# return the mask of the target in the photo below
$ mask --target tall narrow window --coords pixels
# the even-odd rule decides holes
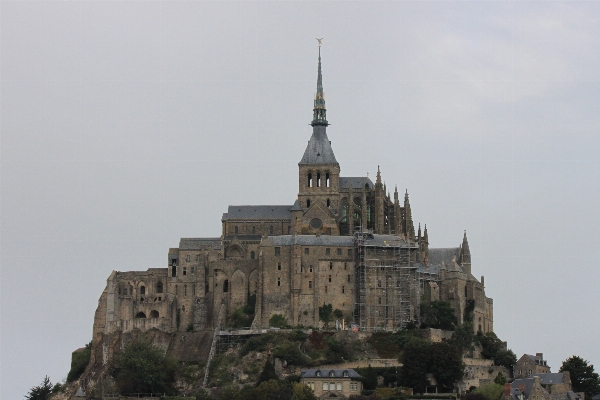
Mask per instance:
[[[186,262],[190,262],[191,260],[191,255],[186,255]]]
[[[333,267],[333,263],[331,261],[329,264],[329,268],[331,271]]]
[[[313,288],[313,283],[314,282],[310,281],[308,283],[308,288],[311,289]]]
[[[195,273],[195,268],[193,265],[191,268],[191,275],[194,275]]]
[[[251,255],[250,253],[251,257],[251,259],[255,259],[255,252],[253,251],[251,251]]]
[[[175,294],[178,295],[179,294],[178,291],[178,285],[175,285]]]
[[[307,184],[309,188],[312,187],[312,173],[308,173],[308,179]]]
[[[281,286],[281,278],[277,278],[277,285],[278,287]]]
[[[156,286],[157,290],[157,293],[163,293],[163,286],[162,282],[158,282]]]
[[[187,285],[184,285],[184,296],[187,296]]]
[[[252,234],[255,234],[256,232],[256,227],[254,226],[252,226]]]
[[[304,252],[307,256],[309,253],[309,248],[305,248],[304,251]]]
[[[325,175],[325,185],[326,187],[330,187],[330,174],[327,172]]]
[[[177,275],[177,269],[176,265],[172,265],[171,270],[172,268],[171,273],[172,271],[172,277],[176,277]]]
[[[183,276],[186,276],[187,274],[187,267],[183,267]]]
[[[238,226],[235,226],[234,229],[234,234],[237,235],[238,235]]]
[[[306,202],[307,206],[307,208],[310,208],[311,202],[309,198]]]
[[[280,254],[280,247],[275,247],[274,250],[276,256],[279,256]]]
[[[326,248],[326,255],[330,255],[330,248]]]
[[[223,292],[228,292],[228,288],[229,284],[228,280],[225,280],[223,284]]]
[[[320,172],[317,172],[316,187],[320,187],[321,181],[321,176]]]
[[[196,287],[195,283],[192,287],[192,295],[195,296],[196,294]]]
[[[143,295],[145,294],[145,286],[141,286],[140,289],[140,294]]]
[[[278,263],[278,266],[277,268],[280,272],[281,268],[281,263]]]
[[[330,274],[328,277],[328,281],[331,282],[332,282],[332,277]]]
[[[328,293],[328,288],[329,287],[325,286],[325,293]]]
[[[273,235],[274,231],[274,229],[272,225],[271,225],[269,229],[270,234]]]
[[[311,264],[309,267],[309,272],[312,273],[313,272],[313,268]]]
[[[342,293],[345,293],[345,286],[342,286]]]
[[[326,206],[329,207],[331,206],[331,203],[329,197],[326,201]]]

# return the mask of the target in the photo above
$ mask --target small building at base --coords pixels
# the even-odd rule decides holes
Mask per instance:
[[[312,389],[314,393],[319,399],[340,398],[347,398],[354,395],[360,395],[363,388],[362,376],[352,369],[310,369],[301,371],[301,383],[306,385]]]

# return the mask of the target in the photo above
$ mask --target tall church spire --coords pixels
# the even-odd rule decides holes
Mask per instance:
[[[322,125],[326,126],[329,125],[326,119],[325,97],[324,96],[322,81],[321,60],[320,47],[321,49],[321,39],[317,39],[319,43],[318,73],[317,86],[317,91],[315,95],[314,101],[313,120],[311,123],[312,126]]]

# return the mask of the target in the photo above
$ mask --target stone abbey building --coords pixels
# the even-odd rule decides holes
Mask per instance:
[[[475,330],[493,331],[493,302],[485,294],[483,276],[480,281],[471,274],[471,256],[465,232],[461,246],[454,248],[430,248],[426,226],[415,233],[408,192],[401,198],[396,188],[391,196],[382,180],[379,168],[374,182],[368,177],[346,177],[341,175],[341,169],[327,135],[327,122],[319,51],[317,90],[314,102],[312,134],[299,164],[297,200],[289,205],[229,206],[222,218],[222,231],[219,238],[181,238],[178,248],[169,248],[166,266],[145,271],[112,272],[100,299],[94,322],[94,341],[110,333],[157,328],[165,332],[182,331],[191,326],[196,330],[214,329],[222,308],[225,318],[247,303],[251,295],[256,295],[254,328],[266,327],[273,314],[283,315],[291,326],[320,327],[319,307],[329,303],[343,312],[345,320],[366,330],[379,329],[398,330],[413,322],[419,324],[419,305],[424,300],[446,300],[452,304],[461,323],[467,311],[473,313]]]

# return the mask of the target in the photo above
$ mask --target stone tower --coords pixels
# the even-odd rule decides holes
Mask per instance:
[[[302,158],[299,163],[299,183],[298,202],[304,212],[300,229],[300,233],[320,233],[338,235],[339,231],[335,217],[339,202],[339,188],[340,166],[336,159],[326,131],[328,125],[322,81],[320,46],[319,48],[317,90],[314,101],[313,119],[311,123],[313,132]]]

